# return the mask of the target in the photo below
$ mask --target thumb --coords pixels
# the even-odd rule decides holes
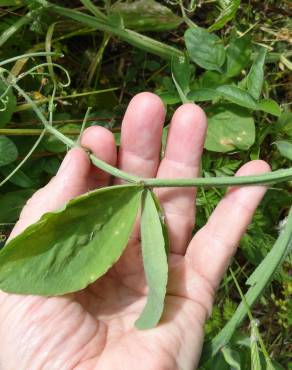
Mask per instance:
[[[44,213],[56,210],[71,199],[87,191],[88,176],[90,169],[90,162],[87,155],[83,149],[79,148],[74,148],[68,152],[63,161],[56,176],[44,187],[38,190],[27,202],[20,215],[19,221],[16,224],[10,235],[9,240],[17,235],[30,225],[38,220]]]

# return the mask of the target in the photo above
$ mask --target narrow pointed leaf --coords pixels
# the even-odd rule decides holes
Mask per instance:
[[[118,260],[127,244],[135,220],[141,197],[142,191],[140,186],[132,185],[124,185],[100,189],[76,198],[69,202],[64,208],[57,211],[45,214],[38,222],[30,226],[22,233],[7,244],[0,253],[0,289],[10,293],[48,295],[60,295],[80,290],[84,288],[101,276]]]
[[[258,102],[258,109],[265,112],[273,115],[279,117],[281,114],[281,109],[277,102],[271,99],[263,99]]]
[[[292,161],[292,143],[287,141],[285,141],[279,140],[281,141],[276,141],[275,143],[277,147],[277,148],[282,156],[287,158],[288,159]]]
[[[162,227],[161,222],[152,193],[147,189],[143,194],[143,203],[141,221],[142,253],[145,273],[149,291],[146,304],[139,318],[135,324],[138,329],[147,329],[155,327],[158,323],[163,312],[167,284],[168,274],[167,254],[165,248],[165,240]]]
[[[240,357],[239,353],[235,350],[231,348],[228,346],[224,346],[221,351],[227,364],[230,365],[231,369],[234,370],[241,370]]]
[[[264,73],[263,69],[267,52],[267,48],[261,47],[257,56],[246,78],[246,82],[248,91],[255,99],[259,99],[261,92],[264,79]]]
[[[220,93],[222,97],[223,97],[227,100],[238,105],[251,109],[257,110],[258,108],[257,103],[251,95],[246,91],[236,86],[230,85],[224,85],[217,88],[216,91]]]

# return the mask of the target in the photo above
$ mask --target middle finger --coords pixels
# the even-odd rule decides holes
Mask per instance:
[[[142,92],[134,97],[129,104],[122,123],[121,140],[121,144],[119,149],[118,162],[118,167],[122,170],[134,175],[142,177],[155,177],[159,161],[162,131],[165,117],[165,108],[160,98],[154,94],[146,92]],[[117,178],[116,183],[121,183]]]

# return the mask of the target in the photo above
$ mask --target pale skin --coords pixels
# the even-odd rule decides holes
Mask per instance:
[[[226,269],[265,191],[263,186],[230,188],[210,217],[206,225],[193,237],[192,232],[195,221],[195,188],[166,188],[156,191],[164,210],[169,232],[171,252],[169,258],[170,269],[168,289],[164,313],[161,321],[157,327],[146,331],[138,331],[134,325],[146,301],[147,289],[141,262],[138,222],[125,252],[119,262],[103,277],[83,291],[62,297],[47,297],[11,295],[4,292],[0,293],[0,370],[7,370],[177,370],[194,370],[199,362],[204,335],[203,325],[211,312],[215,292]],[[130,173],[143,177],[175,178],[199,176],[200,161],[207,125],[205,114],[196,104],[185,104],[178,108],[172,119],[164,158],[160,162],[160,143],[165,114],[164,106],[156,94],[142,93],[135,96],[130,103],[122,123],[121,145],[118,154],[112,134],[103,127],[90,127],[82,135],[82,146],[88,148],[99,158]],[[35,193],[24,208],[11,236],[15,236],[47,212],[56,209],[72,198],[92,189],[109,185],[110,176],[91,165],[84,150],[76,148],[68,152],[58,173],[49,184]],[[257,159],[242,166],[236,175],[248,175],[264,173],[270,170],[268,164]]]

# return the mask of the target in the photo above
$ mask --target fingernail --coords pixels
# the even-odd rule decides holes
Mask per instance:
[[[70,165],[71,161],[71,151],[69,151],[66,155],[62,162],[60,167],[57,173],[57,175],[63,174],[67,169]]]

